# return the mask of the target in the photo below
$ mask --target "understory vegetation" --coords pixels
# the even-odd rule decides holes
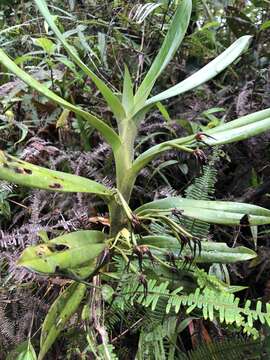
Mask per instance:
[[[0,2],[0,323],[0,360],[87,359],[123,360],[270,359],[270,245],[269,136],[270,124],[270,2],[266,0],[167,0],[151,2],[144,1],[44,0],[9,0]]]

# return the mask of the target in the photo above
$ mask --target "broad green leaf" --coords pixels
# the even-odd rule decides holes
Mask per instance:
[[[188,199],[180,197],[169,197],[164,199],[159,200],[148,203],[136,209],[135,213],[140,216],[142,216],[161,213],[163,215],[170,215],[173,209],[178,209],[182,211],[183,215],[189,217],[210,223],[228,225],[239,225],[242,218],[246,215],[248,216],[249,225],[255,225],[270,224],[270,210],[254,205],[243,203],[224,201],[209,201]]]
[[[208,130],[204,132],[206,135],[210,135],[214,138],[205,137],[205,142],[210,145],[215,145],[228,143],[243,140],[262,133],[270,129],[270,108],[244,116],[237,119]],[[174,145],[182,145],[193,148],[196,143],[194,141],[196,135],[190,135],[185,137],[164,142],[155,146],[154,146],[143,153],[134,161],[132,169],[133,173],[137,173],[159,154],[163,153],[165,151],[172,149]],[[201,146],[205,146],[202,142]]]
[[[39,273],[47,274],[51,274],[57,271],[63,272],[71,270],[71,272],[78,271],[80,277],[80,271],[84,271],[83,267],[92,266],[92,262],[105,248],[105,236],[101,231],[82,230],[80,231],[74,232],[60,236],[48,242],[34,246],[30,246],[25,249],[18,260],[18,265]]]
[[[252,37],[247,35],[238,39],[228,48],[222,53],[209,63],[201,69],[183,81],[178,84],[159,94],[153,97],[146,101],[146,107],[157,102],[176,96],[195,88],[199,86],[208,81],[216,76],[225,69],[232,63],[245,51],[246,51],[251,41]]]
[[[125,110],[127,114],[128,114],[134,103],[133,89],[133,85],[131,77],[127,66],[125,65],[124,83],[123,88],[122,103]]]
[[[193,256],[195,252],[194,263],[234,263],[240,261],[246,261],[257,257],[256,252],[248,248],[242,246],[233,248],[229,247],[226,243],[211,242],[205,241],[201,241],[201,251],[199,254],[198,246],[194,250],[194,244],[195,243],[191,242],[191,250],[189,246],[185,246],[179,256],[179,253],[181,246],[178,240],[171,236],[149,236],[143,237],[137,241],[142,245],[148,245],[156,247],[150,249],[153,254],[166,256],[168,252],[172,252],[176,259],[184,259],[184,256]]]
[[[61,192],[79,192],[92,193],[103,196],[111,196],[111,191],[103,185],[89,179],[82,177],[58,171],[50,170],[21,160],[6,154],[2,151],[0,151],[0,179],[15,183],[21,185],[29,187]]]
[[[147,99],[157,79],[162,72],[171,60],[179,47],[183,39],[187,29],[189,23],[192,7],[192,0],[182,0],[180,4],[177,8],[176,12],[173,18],[166,36],[157,56],[144,79],[142,83],[139,87],[135,96],[135,108],[134,113],[138,112],[144,106]]]
[[[55,301],[52,305],[43,323],[42,328],[40,342],[40,352],[37,360],[42,360],[45,356],[61,332],[64,328],[66,324],[71,317],[76,311],[82,300],[85,294],[86,290],[86,285],[79,283],[73,282]]]
[[[37,360],[37,357],[34,349],[30,341],[29,340],[26,344],[26,348],[20,353],[16,359],[17,360]]]
[[[104,122],[95,116],[70,103],[54,93],[45,86],[24,71],[15,64],[5,53],[1,48],[0,50],[0,62],[10,71],[20,78],[24,82],[28,85],[36,90],[40,93],[48,98],[62,107],[74,112],[79,115],[85,120],[89,122],[91,126],[92,126],[99,131],[108,143],[112,146],[113,150],[115,150],[119,147],[121,143],[119,138],[113,129]]]
[[[69,274],[73,275],[75,279],[79,279],[82,280],[87,278],[95,271],[97,263],[96,259],[95,259],[90,262],[89,263],[88,265],[79,267],[77,268],[70,268],[68,271]]]
[[[47,5],[45,0],[35,0],[36,5],[50,27],[56,36],[60,41],[74,62],[91,78],[104,97],[115,116],[119,120],[125,119],[125,112],[121,103],[117,97],[101,79],[90,69],[86,66],[78,56],[77,53],[73,47],[69,45],[65,38],[56,25],[52,15],[50,13]]]

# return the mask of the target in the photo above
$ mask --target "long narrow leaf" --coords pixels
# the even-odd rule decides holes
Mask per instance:
[[[258,206],[242,203],[222,201],[208,201],[188,199],[179,197],[171,197],[151,202],[140,207],[135,212],[136,214],[142,216],[156,214],[170,215],[173,209],[178,209],[182,211],[184,216],[204,221],[210,223],[228,225],[239,225],[244,216],[248,216],[249,225],[255,225],[270,224],[270,210]]]
[[[208,81],[216,76],[225,69],[232,63],[247,49],[252,37],[247,35],[238,39],[228,48],[216,58],[201,69],[183,81],[178,84],[159,94],[153,97],[146,101],[146,106],[148,106],[155,103],[181,94],[197,87]]]
[[[77,192],[92,193],[103,196],[111,196],[111,191],[103,185],[89,179],[82,177],[58,171],[50,170],[18,159],[6,154],[2,151],[0,151],[0,179],[15,183],[21,185],[29,187],[61,192]]]
[[[132,107],[134,103],[133,89],[133,85],[131,77],[127,66],[125,65],[124,83],[123,88],[122,103],[126,113],[130,113],[129,112]]]
[[[206,131],[205,132],[206,135],[210,134],[213,138],[205,136],[205,143],[212,145],[224,144],[244,140],[253,136],[258,135],[270,130],[270,108],[269,108],[240,118]],[[171,149],[176,145],[194,146],[195,135],[191,135],[186,137],[167,141],[152,147],[143,153],[134,161],[132,171],[134,174],[141,170],[145,166],[158,155],[166,151]],[[202,147],[205,144],[201,143]]]
[[[205,141],[206,143],[212,146],[223,144],[226,144],[238,141],[241,141],[257,135],[269,130],[270,126],[270,116],[263,120],[243,126],[239,128],[229,129],[223,129],[223,131],[218,131],[217,127],[217,132],[213,131],[211,133],[212,138],[206,136]]]
[[[64,328],[67,322],[70,318],[76,311],[82,300],[86,291],[86,285],[78,283],[73,282],[69,287],[65,289],[55,301],[52,305],[43,323],[42,328],[40,342],[40,352],[37,360],[42,360],[45,356],[61,332]]]
[[[36,90],[40,93],[48,98],[62,107],[74,112],[90,123],[90,124],[100,132],[107,142],[111,145],[114,150],[116,150],[120,144],[120,140],[118,136],[113,129],[109,127],[106,123],[99,119],[95,116],[85,111],[63,99],[50,90],[44,85],[39,82],[16,65],[5,53],[1,48],[0,50],[0,62],[10,71],[20,78],[24,82],[28,85]]]
[[[86,66],[78,56],[76,52],[72,46],[70,46],[56,25],[52,16],[49,11],[47,4],[45,0],[35,0],[36,5],[50,27],[62,44],[70,56],[77,65],[92,79],[104,97],[115,116],[118,120],[122,120],[125,116],[125,112],[121,103],[117,97],[101,79],[90,69]]]
[[[142,83],[138,89],[135,98],[135,112],[139,111],[144,105],[157,79],[161,73],[168,64],[173,57],[175,53],[180,45],[183,39],[187,29],[189,23],[192,7],[192,0],[182,0],[180,4],[177,8],[176,12],[173,18],[168,31],[159,52],[147,74]]]
[[[246,261],[251,259],[257,257],[257,253],[251,249],[241,246],[233,248],[229,247],[226,243],[215,242],[211,241],[201,241],[201,250],[194,259],[194,263],[233,263],[241,261]],[[180,257],[179,255],[180,247],[179,240],[174,237],[166,235],[158,236],[160,235],[154,235],[150,236],[142,237],[138,240],[140,245],[150,245],[154,247],[151,252],[158,255],[164,254],[165,257],[168,253],[168,252],[172,252],[177,260],[179,257],[183,259],[184,256],[190,256],[194,255],[195,251],[194,243],[193,245],[191,242],[191,246],[185,246],[182,251]]]

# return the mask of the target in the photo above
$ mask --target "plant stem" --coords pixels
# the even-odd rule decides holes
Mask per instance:
[[[116,177],[116,185],[118,190],[122,195],[126,202],[129,203],[130,198],[136,177],[133,176],[131,170],[134,158],[134,143],[137,132],[137,127],[132,119],[124,119],[119,125],[119,134],[121,141],[121,145],[115,153]],[[123,208],[123,207],[114,200],[113,199],[109,206],[110,215],[111,223],[111,231],[110,235],[115,236],[123,227],[127,225],[127,217]]]

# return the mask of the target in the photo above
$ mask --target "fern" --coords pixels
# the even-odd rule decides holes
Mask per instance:
[[[98,353],[100,357],[100,360],[118,360],[118,356],[115,353],[115,349],[113,345],[111,344],[102,344],[97,347]]]
[[[114,346],[107,341],[107,336],[104,337],[102,344],[98,345],[96,339],[96,335],[92,328],[89,328],[88,331],[87,338],[88,346],[86,350],[88,354],[89,353],[97,360],[118,360],[118,358],[116,354],[115,355],[115,350]]]
[[[214,343],[200,345],[197,349],[190,351],[186,354],[182,354],[177,358],[180,360],[199,360],[203,359],[224,360],[241,360],[244,358],[250,360],[261,359],[261,354],[263,347],[261,341],[247,341],[243,339],[231,339],[231,340],[212,342]]]
[[[254,322],[258,321],[262,324],[266,323],[270,326],[270,304],[266,303],[266,311],[262,311],[262,301],[257,301],[255,309],[251,309],[251,301],[247,300],[244,307],[239,306],[240,299],[228,291],[215,290],[210,288],[206,288],[202,289],[198,288],[193,293],[187,294],[182,294],[183,288],[180,287],[171,291],[169,287],[169,282],[158,283],[157,279],[150,279],[147,283],[147,292],[144,285],[134,281],[129,283],[121,294],[121,300],[118,305],[124,307],[126,302],[132,305],[139,304],[147,308],[151,308],[151,311],[155,311],[158,303],[161,299],[167,299],[166,309],[165,313],[168,314],[172,311],[178,315],[181,307],[186,308],[186,313],[189,314],[195,310],[201,312],[204,319],[212,321],[217,317],[221,323],[225,322],[228,325],[234,324],[242,329],[243,333],[247,333],[255,338],[259,335],[257,330],[254,326]]]
[[[162,325],[160,324],[154,328],[151,332],[147,331],[148,332],[141,332],[139,342],[138,349],[135,360],[145,360],[149,359],[162,360],[166,359],[166,351],[164,347],[164,337],[166,336],[166,332]]]
[[[225,291],[230,293],[234,293],[242,290],[246,288],[245,286],[237,286],[229,285],[226,283],[222,281],[214,275],[211,275],[205,272],[206,271],[195,266],[193,266],[193,273],[197,280],[198,286],[201,288],[208,288],[217,291]]]
[[[215,192],[215,186],[217,179],[217,171],[215,167],[217,162],[219,161],[220,151],[218,147],[214,148],[214,149],[208,164],[204,165],[202,171],[202,176],[196,178],[193,184],[190,185],[185,191],[185,197],[190,199],[201,200],[207,200],[211,199]],[[209,233],[210,224],[199,220],[195,220],[186,218],[183,222],[184,227],[195,236],[202,238],[206,238]]]
[[[10,217],[10,209],[9,202],[7,201],[9,197],[10,197],[13,190],[13,187],[4,181],[0,181],[0,220],[2,216],[7,219]]]

